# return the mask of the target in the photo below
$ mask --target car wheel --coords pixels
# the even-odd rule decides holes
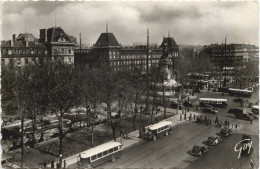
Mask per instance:
[[[111,160],[113,163],[116,159],[115,156],[112,156]]]

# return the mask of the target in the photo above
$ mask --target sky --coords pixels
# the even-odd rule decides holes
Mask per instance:
[[[10,40],[13,34],[25,33],[25,24],[27,33],[31,33],[37,38],[39,38],[39,30],[45,28],[55,27],[55,12],[56,14],[56,26],[60,26],[68,34],[76,37],[78,41],[80,31],[82,35],[82,42],[86,44],[93,45],[97,40],[101,33],[106,31],[106,21],[108,24],[108,32],[112,32],[116,37],[119,43],[123,45],[130,45],[136,42],[146,42],[146,33],[148,27],[150,34],[150,42],[161,44],[163,36],[167,36],[170,31],[170,36],[174,38],[177,44],[198,45],[205,45],[213,43],[221,43],[226,35],[227,39],[227,43],[248,43],[258,45],[258,41],[259,37],[258,32],[259,21],[258,6],[257,2],[216,2],[200,2],[156,1],[139,1],[131,2],[129,1],[99,2],[34,2],[1,2],[1,16],[2,20],[1,35],[1,40]]]

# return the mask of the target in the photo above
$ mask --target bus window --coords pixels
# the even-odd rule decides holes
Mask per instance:
[[[205,103],[209,103],[209,101],[205,100],[206,101],[202,101]]]
[[[213,104],[217,104],[217,101],[212,101]]]
[[[221,101],[217,101],[217,104],[222,104],[222,102]]]
[[[109,153],[112,153],[113,152],[113,148],[111,149],[109,149]]]
[[[95,160],[96,159],[96,155],[92,155],[94,156],[91,156],[91,160]]]
[[[122,147],[122,145],[119,145],[119,149],[123,148]]]
[[[108,151],[104,151],[103,153],[103,157],[104,156],[108,154]]]
[[[100,154],[97,154],[97,158],[101,158],[102,157],[102,153],[98,153]]]
[[[118,147],[114,147],[114,151],[117,151],[118,149]]]

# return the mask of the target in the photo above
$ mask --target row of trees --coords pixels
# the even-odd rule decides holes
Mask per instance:
[[[43,125],[44,119],[50,115],[55,115],[58,120],[59,151],[59,155],[63,155],[63,140],[80,114],[83,106],[87,110],[85,115],[87,120],[88,126],[91,126],[92,142],[93,143],[93,136],[94,122],[99,112],[98,108],[101,103],[105,103],[108,123],[112,130],[115,139],[115,132],[121,120],[124,115],[129,115],[133,117],[133,128],[136,129],[136,121],[137,115],[145,105],[142,96],[146,95],[146,79],[142,74],[140,68],[133,71],[114,71],[108,67],[104,66],[99,69],[94,68],[90,69],[79,70],[69,65],[65,65],[60,63],[50,63],[47,65],[29,65],[25,67],[14,68],[10,66],[2,66],[2,107],[4,115],[18,115],[21,122],[21,132],[22,156],[23,158],[23,148],[25,129],[24,125],[26,120],[30,120],[30,125],[33,147],[38,141],[35,136],[37,132],[37,127],[39,123],[41,127],[41,141],[44,137]],[[72,110],[76,109],[76,114],[69,125],[69,127],[64,127],[64,114],[71,113],[75,114]]]

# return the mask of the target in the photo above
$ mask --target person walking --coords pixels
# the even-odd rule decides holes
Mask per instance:
[[[54,168],[54,160],[52,160],[51,163],[51,168]]]
[[[48,167],[47,166],[47,164],[46,159],[43,164],[44,168]]]
[[[196,118],[195,113],[193,117],[195,121]]]
[[[59,167],[59,162],[56,163],[56,168],[58,169]]]
[[[180,121],[182,121],[182,115],[180,115]]]
[[[254,161],[255,160],[251,159],[250,164],[250,168],[253,169],[254,167]]]
[[[64,160],[64,167],[63,165],[64,169],[66,168],[66,160]]]

